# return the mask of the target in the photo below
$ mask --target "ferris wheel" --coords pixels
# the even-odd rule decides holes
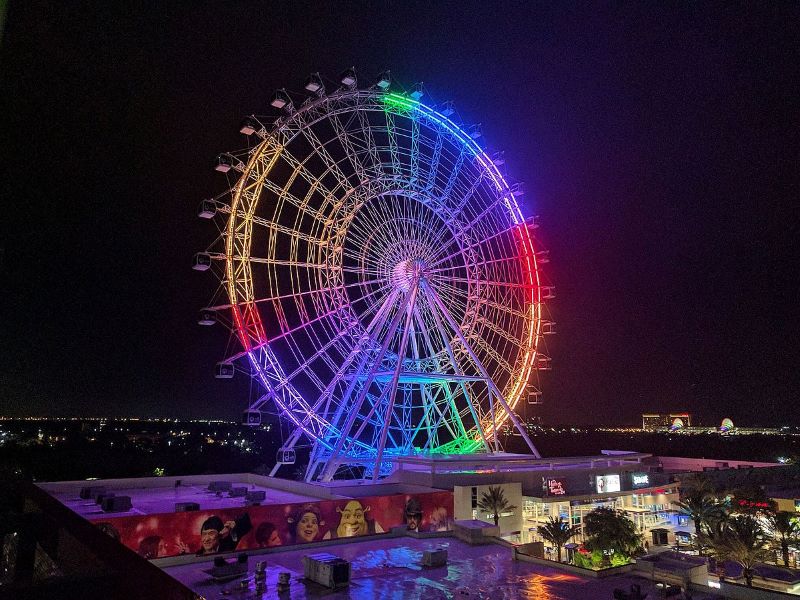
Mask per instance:
[[[502,173],[503,155],[482,150],[480,128],[456,125],[452,105],[426,106],[421,85],[409,93],[391,92],[389,73],[383,73],[369,89],[358,89],[355,71],[350,68],[328,92],[318,73],[308,78],[303,96],[279,90],[270,102],[277,116],[246,118],[240,130],[254,142],[245,150],[219,155],[216,169],[229,175],[230,189],[201,205],[200,217],[218,219],[221,233],[214,244],[195,256],[195,269],[217,271],[225,299],[201,311],[201,324],[229,321],[240,348],[217,366],[217,377],[232,377],[237,364],[246,363],[261,392],[246,414],[254,425],[269,407],[276,408],[292,430],[284,442],[275,468],[292,463],[296,445],[310,442],[313,447],[305,478],[330,480],[341,467],[358,465],[373,480],[391,471],[395,458],[421,453],[448,454],[501,451],[499,432],[510,425],[539,457],[517,412],[526,402],[538,403],[537,370],[549,369],[550,359],[542,352],[541,335],[555,332],[552,322],[543,317],[544,301],[554,296],[552,287],[543,283],[540,266],[548,257],[535,243],[533,219],[524,219],[519,204],[523,186],[508,183]]]

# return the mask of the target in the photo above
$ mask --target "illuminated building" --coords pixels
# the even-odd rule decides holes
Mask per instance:
[[[642,413],[642,430],[656,430],[662,428],[668,428],[672,426],[676,419],[680,419],[683,427],[691,427],[691,414],[687,412],[680,413]]]

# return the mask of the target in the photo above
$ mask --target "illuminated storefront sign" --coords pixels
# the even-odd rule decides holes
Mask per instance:
[[[749,509],[767,509],[771,508],[771,504],[769,502],[761,501],[756,501],[744,499],[738,499],[736,502],[740,508]]]
[[[649,474],[642,472],[633,472],[632,475],[632,484],[633,488],[637,488],[646,487],[650,485]]]
[[[596,476],[596,489],[597,493],[615,492],[619,492],[621,488],[620,481],[620,476],[617,474],[612,474],[608,475]]]
[[[566,490],[564,485],[562,481],[557,479],[547,479],[547,490],[549,495],[566,495]]]

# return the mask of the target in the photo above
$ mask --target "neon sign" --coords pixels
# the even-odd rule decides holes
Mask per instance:
[[[740,507],[747,508],[770,508],[771,506],[769,502],[758,501],[754,501],[741,499],[737,502]]]
[[[547,490],[550,495],[566,495],[566,491],[562,481],[555,479],[547,479]]]

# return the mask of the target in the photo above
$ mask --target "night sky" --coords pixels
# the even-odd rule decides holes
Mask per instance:
[[[800,425],[798,192],[800,111],[800,3],[687,3],[553,4],[472,2],[203,2],[95,3],[10,1],[0,55],[0,129],[2,285],[0,415],[97,415],[237,418],[250,396],[249,381],[217,382],[211,370],[225,354],[226,334],[196,325],[196,316],[216,287],[212,275],[191,270],[191,258],[214,238],[213,226],[195,216],[198,202],[227,186],[211,164],[217,152],[247,145],[237,126],[243,114],[267,114],[270,95],[280,86],[299,91],[306,75],[317,70],[331,78],[353,64],[366,81],[386,67],[407,87],[424,80],[430,103],[453,99],[465,123],[481,122],[487,144],[506,151],[509,173],[526,183],[525,212],[541,216],[540,238],[552,253],[546,270],[558,293],[550,308],[559,335],[547,339],[554,369],[543,376],[545,423],[636,424],[642,411],[690,410],[707,424],[729,416],[738,424]]]

